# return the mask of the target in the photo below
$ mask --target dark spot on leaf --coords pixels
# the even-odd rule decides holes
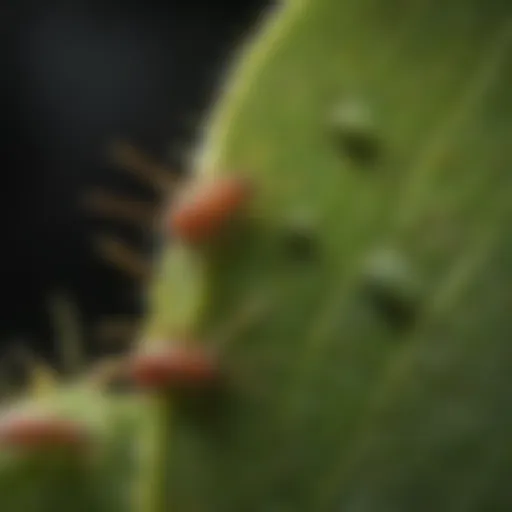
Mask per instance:
[[[350,132],[348,131],[340,134],[340,141],[343,146],[345,151],[350,158],[367,166],[376,163],[381,153],[380,142],[376,136],[366,133]]]
[[[299,262],[309,262],[315,260],[318,255],[318,246],[316,238],[312,230],[304,226],[291,226],[293,227],[288,227],[284,236],[284,248],[287,258]]]
[[[377,163],[383,153],[382,142],[370,111],[365,105],[355,101],[346,102],[338,106],[332,113],[329,120],[330,131],[334,139],[335,144],[350,158],[355,161],[366,166],[372,165]]]
[[[383,316],[390,326],[399,329],[406,329],[412,326],[415,322],[420,308],[418,300],[401,293],[397,290],[383,286],[380,286],[375,283],[368,283],[365,288],[366,294],[376,311]]]
[[[396,328],[406,328],[412,325],[415,321],[420,308],[420,288],[417,277],[408,263],[400,254],[393,251],[380,251],[374,255],[368,263],[364,283],[364,291],[375,309],[383,316],[390,325]]]

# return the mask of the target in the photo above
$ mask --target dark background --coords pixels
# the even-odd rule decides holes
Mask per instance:
[[[90,238],[98,231],[114,232],[136,247],[148,249],[148,235],[109,221],[95,220],[80,207],[81,198],[88,189],[100,186],[116,192],[150,200],[157,199],[152,191],[107,161],[104,152],[106,144],[114,137],[124,137],[178,172],[186,172],[183,156],[195,141],[201,117],[211,104],[216,90],[236,48],[251,32],[268,2],[254,0],[237,2],[187,1],[151,2],[145,1],[71,0],[59,2],[11,0],[2,10],[2,93],[4,126],[1,192],[2,224],[1,275],[2,305],[0,323],[0,356],[21,343],[32,347],[40,354],[55,359],[58,352],[55,330],[45,301],[55,292],[64,292],[79,308],[89,355],[102,353],[90,329],[98,319],[111,314],[140,313],[142,305],[140,284],[100,259],[93,249]]]

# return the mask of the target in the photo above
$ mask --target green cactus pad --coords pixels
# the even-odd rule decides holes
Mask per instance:
[[[512,7],[508,2],[475,0],[313,0],[287,2],[243,53],[225,95],[211,119],[198,163],[198,178],[241,172],[252,177],[257,194],[248,222],[207,266],[205,307],[190,325],[208,344],[219,345],[232,376],[220,439],[217,419],[194,426],[177,416],[173,433],[168,491],[176,510],[227,511],[319,511],[376,512],[422,510],[509,510],[512,504],[507,481],[512,471],[507,435],[512,423],[506,405],[512,380],[505,287],[512,263],[508,255],[512,156],[509,145],[512,111]],[[285,247],[297,220],[307,220],[309,242],[316,256],[299,262]],[[229,326],[256,297],[266,305],[246,326],[224,340],[218,326]],[[385,251],[395,255],[395,265],[366,266]],[[169,293],[167,306],[171,312],[181,297]]]

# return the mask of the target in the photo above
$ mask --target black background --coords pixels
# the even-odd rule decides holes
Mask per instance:
[[[2,13],[2,57],[3,145],[1,196],[2,242],[0,259],[2,300],[0,324],[0,355],[14,345],[23,342],[49,358],[56,358],[55,334],[45,301],[53,292],[64,292],[77,303],[85,327],[93,325],[97,318],[110,314],[141,312],[140,286],[98,258],[91,245],[91,236],[98,230],[119,233],[133,245],[143,248],[149,242],[137,233],[105,221],[94,221],[79,207],[81,198],[88,188],[101,186],[113,191],[148,199],[154,198],[151,191],[108,163],[104,155],[104,147],[112,137],[122,136],[179,172],[185,172],[182,154],[193,144],[203,112],[211,105],[215,92],[236,48],[250,33],[269,2],[245,0],[241,2],[186,1],[152,2],[143,1],[71,0],[59,2],[11,0]],[[87,329],[83,332],[89,342],[88,353],[98,352]]]

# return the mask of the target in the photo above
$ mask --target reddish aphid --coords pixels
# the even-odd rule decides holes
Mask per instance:
[[[185,388],[208,388],[215,384],[219,377],[219,368],[216,359],[201,348],[187,346],[176,346],[171,348],[145,353],[136,354],[132,359],[130,375],[132,379],[139,387],[148,389]]]
[[[186,195],[172,207],[169,220],[171,232],[188,243],[195,244],[210,240],[218,235],[224,228],[246,205],[251,195],[251,188],[246,180],[239,177],[227,177],[221,178]]]
[[[83,448],[87,441],[87,436],[86,431],[82,425],[72,421],[54,417],[38,416],[32,415],[13,414],[0,419],[0,445],[30,450],[62,448],[66,448],[79,449]]]

